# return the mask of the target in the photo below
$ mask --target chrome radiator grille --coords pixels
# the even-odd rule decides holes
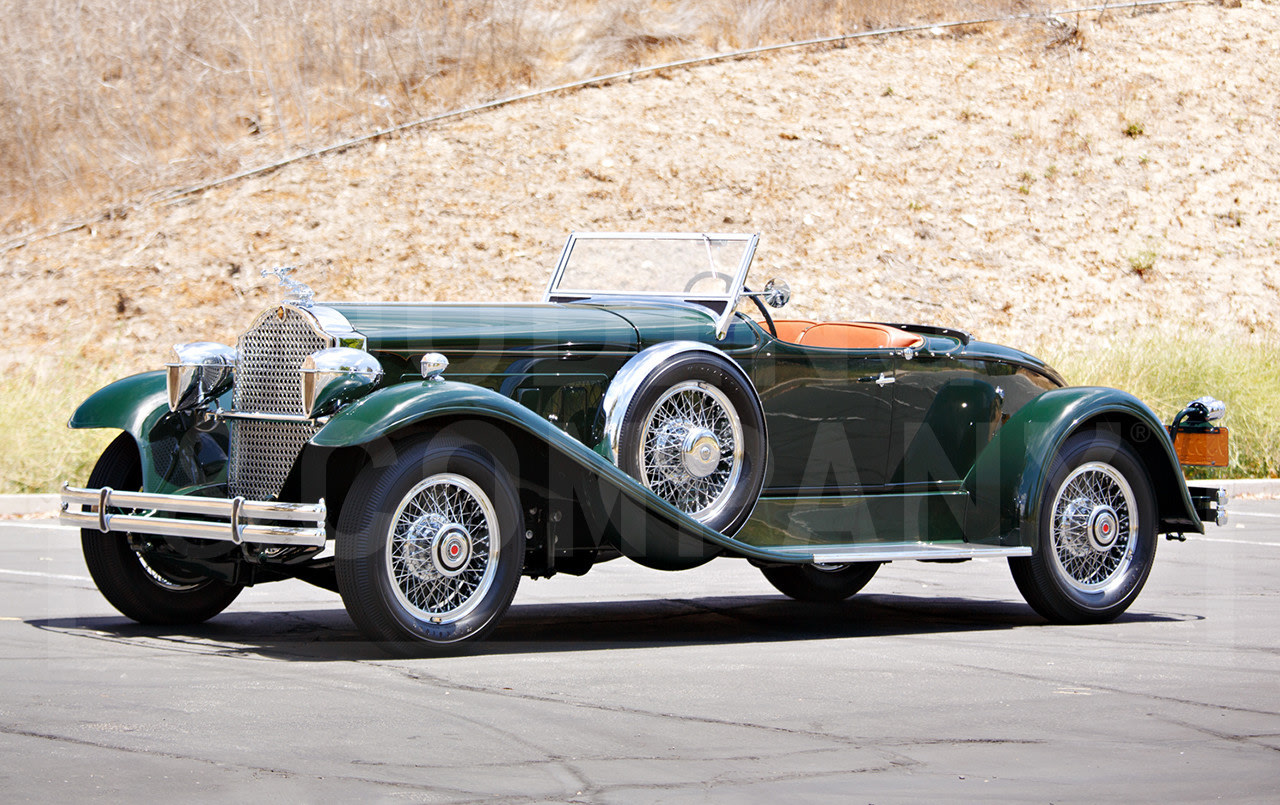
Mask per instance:
[[[239,360],[236,370],[232,404],[236,411],[269,414],[302,415],[299,373],[303,360],[312,353],[333,345],[334,340],[316,329],[308,315],[286,305],[267,312],[238,341]],[[228,478],[230,494],[254,500],[269,500],[278,495],[303,446],[320,429],[316,423],[237,419],[230,422],[230,464]]]

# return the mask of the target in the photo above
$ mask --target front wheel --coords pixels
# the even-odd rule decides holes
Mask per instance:
[[[125,616],[144,624],[179,625],[200,623],[220,613],[235,600],[242,588],[166,566],[161,558],[153,557],[149,559],[132,548],[129,535],[86,528],[81,530],[82,548],[87,568],[96,585],[107,601]],[[122,433],[104,450],[88,480],[89,488],[109,487],[123,491],[139,491],[143,485],[140,457],[132,436]]]
[[[515,489],[505,470],[476,443],[459,439],[440,437],[408,443],[399,450],[399,459],[391,466],[366,468],[355,482],[340,516],[336,549],[337,581],[345,606],[361,632],[393,653],[444,653],[485,638],[496,625],[513,599],[523,566],[524,540],[523,521]]]
[[[845,564],[779,565],[761,567],[763,575],[776,589],[793,599],[810,602],[833,603],[845,600],[860,591],[872,578],[880,567],[880,563],[872,562]]]
[[[1138,595],[1149,575],[1157,546],[1157,516],[1153,491],[1146,469],[1132,448],[1109,434],[1090,432],[1071,437],[1053,462],[1040,502],[1038,545],[1032,556],[1008,559],[1016,585],[1032,608],[1051,622],[1072,624],[1109,622],[1124,612]]]

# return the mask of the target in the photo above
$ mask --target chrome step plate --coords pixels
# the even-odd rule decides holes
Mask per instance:
[[[836,564],[860,562],[884,562],[900,560],[944,560],[969,559],[989,557],[996,558],[1030,556],[1032,552],[1029,546],[992,546],[963,543],[943,543],[903,542],[856,545],[812,546],[814,545],[781,547],[770,549],[776,555],[799,561],[828,564]]]

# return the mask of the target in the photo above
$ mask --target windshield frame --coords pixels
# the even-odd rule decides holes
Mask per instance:
[[[594,300],[647,299],[676,300],[705,307],[716,321],[716,337],[723,340],[745,286],[746,279],[759,239],[759,233],[676,233],[635,232],[571,232],[553,271],[544,296],[544,302],[573,302]],[[663,291],[621,291],[602,289],[561,288],[560,283],[571,260],[574,248],[578,242],[586,240],[596,241],[603,240],[700,241],[708,244],[712,241],[718,241],[744,244],[742,255],[733,273],[733,285],[724,293],[686,293],[681,290]]]

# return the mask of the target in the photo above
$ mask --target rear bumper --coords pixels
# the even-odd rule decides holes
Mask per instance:
[[[61,490],[60,522],[105,533],[128,533],[281,546],[323,547],[326,539],[325,523],[327,511],[324,501],[313,504],[274,502],[116,491],[108,487],[96,489],[73,488],[64,484]],[[171,515],[194,515],[197,519],[178,518]]]
[[[1214,487],[1189,486],[1188,490],[1197,515],[1201,521],[1212,523],[1220,526],[1226,524],[1228,520],[1227,506],[1229,497],[1225,489]]]

